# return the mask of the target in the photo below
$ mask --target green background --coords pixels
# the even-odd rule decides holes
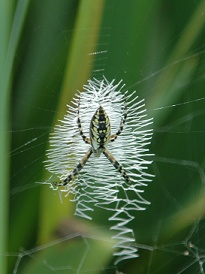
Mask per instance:
[[[205,241],[205,179],[204,175],[205,127],[205,99],[204,94],[205,72],[205,1],[183,0],[166,1],[130,0],[84,0],[80,1],[72,0],[51,1],[47,0],[20,0],[18,1],[0,1],[0,31],[1,35],[0,50],[0,90],[1,94],[0,107],[0,159],[1,163],[0,206],[0,254],[0,273],[114,273],[118,270],[124,273],[204,273]],[[49,176],[44,169],[45,151],[48,147],[48,137],[57,121],[64,116],[67,104],[71,101],[77,89],[82,89],[82,85],[92,76],[100,79],[104,76],[109,80],[123,80],[129,90],[136,90],[140,98],[145,98],[148,116],[154,118],[154,133],[150,151],[155,155],[149,171],[156,176],[146,189],[143,197],[152,203],[145,211],[134,212],[135,218],[130,225],[134,230],[139,248],[139,258],[122,262],[116,268],[113,264],[110,223],[102,222],[97,210],[95,222],[74,218],[75,205],[64,198],[61,204],[57,191],[53,192],[47,185],[35,184],[47,180]],[[89,54],[95,52],[99,54]]]

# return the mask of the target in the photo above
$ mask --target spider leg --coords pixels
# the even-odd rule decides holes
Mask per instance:
[[[77,122],[79,130],[79,132],[84,142],[88,144],[91,144],[90,139],[91,138],[86,137],[83,132],[81,123],[79,109],[80,102],[79,100],[78,109],[78,115]]]
[[[57,182],[53,183],[54,187],[59,186],[66,186],[69,182],[73,180],[75,176],[79,174],[79,173],[85,165],[88,160],[92,154],[93,153],[92,148],[90,148],[78,164],[74,170],[73,168],[73,171],[61,182]]]
[[[110,152],[105,148],[104,147],[103,153],[111,163],[121,174],[124,178],[127,183],[130,183],[130,179],[129,177],[123,169],[121,165],[120,164]]]
[[[123,130],[126,120],[127,116],[127,111],[126,104],[123,112],[123,116],[120,124],[120,127],[116,134],[111,135],[110,137],[110,141],[112,142],[116,140],[119,135],[120,135]]]

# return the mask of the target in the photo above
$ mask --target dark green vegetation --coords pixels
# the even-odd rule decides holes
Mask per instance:
[[[1,163],[0,206],[0,254],[0,273],[93,273],[115,273],[116,269],[113,264],[110,224],[97,210],[93,213],[95,223],[73,218],[75,204],[70,202],[65,197],[61,203],[57,192],[53,192],[47,185],[35,184],[47,180],[49,176],[44,170],[45,151],[48,147],[48,137],[57,121],[64,116],[67,104],[71,101],[75,92],[92,76],[101,79],[103,75],[109,80],[123,80],[128,90],[137,90],[140,98],[145,98],[149,117],[154,117],[154,133],[150,151],[155,154],[150,171],[156,177],[145,189],[143,197],[152,203],[145,211],[139,211],[131,224],[139,244],[139,258],[125,261],[118,266],[118,270],[128,274],[205,273],[205,220],[205,179],[204,175],[205,131],[205,1],[188,0],[160,1],[140,0],[136,1],[108,0],[86,0],[82,1],[70,0],[53,1],[49,0],[20,0],[16,1],[0,1],[1,34],[0,51],[0,90],[1,94],[0,107],[0,159]],[[68,234],[66,239],[58,240]],[[23,258],[17,263],[22,254]]]

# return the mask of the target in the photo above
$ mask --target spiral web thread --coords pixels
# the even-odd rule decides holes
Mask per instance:
[[[152,119],[146,119],[146,112],[143,100],[139,101],[134,90],[130,95],[128,91],[123,94],[121,90],[124,86],[123,84],[120,88],[121,80],[118,84],[114,85],[114,81],[108,82],[105,78],[101,81],[94,79],[88,81],[88,84],[84,86],[84,92],[78,93],[72,103],[74,106],[68,106],[68,111],[61,124],[56,126],[54,132],[51,136],[50,141],[50,148],[47,152],[48,159],[46,162],[46,167],[52,174],[56,174],[60,180],[65,179],[75,167],[91,146],[85,143],[80,135],[77,125],[77,115],[78,105],[80,101],[79,109],[82,127],[84,134],[89,138],[89,128],[91,119],[96,110],[101,104],[110,119],[112,134],[116,133],[119,128],[123,113],[126,104],[128,115],[125,126],[122,132],[114,142],[109,144],[107,148],[109,151],[121,164],[131,180],[130,184],[126,183],[121,175],[113,166],[104,155],[97,157],[92,155],[75,180],[59,190],[67,196],[76,203],[76,210],[75,214],[87,219],[92,219],[91,214],[95,206],[112,213],[109,220],[114,222],[110,229],[117,232],[113,238],[116,241],[114,254],[117,258],[115,264],[125,259],[137,257],[137,249],[135,245],[135,238],[132,230],[126,226],[134,217],[129,213],[132,211],[145,209],[145,205],[150,204],[140,194],[145,190],[143,189],[152,178],[152,176],[146,172],[147,166],[151,163],[150,156],[146,147],[150,142],[152,135],[152,129],[148,129],[152,123]],[[51,183],[51,188],[55,189]]]

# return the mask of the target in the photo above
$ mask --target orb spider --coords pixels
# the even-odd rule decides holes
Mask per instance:
[[[111,163],[121,174],[124,178],[126,182],[130,183],[130,178],[123,169],[119,162],[115,158],[107,149],[108,142],[114,142],[123,130],[127,116],[127,111],[126,107],[125,107],[122,119],[120,125],[119,129],[116,134],[111,135],[110,120],[104,108],[100,105],[93,116],[90,123],[90,138],[85,136],[83,132],[80,117],[79,108],[80,102],[78,108],[78,117],[77,122],[80,134],[84,142],[91,145],[91,146],[87,152],[81,160],[69,175],[61,182],[56,182],[52,184],[55,186],[66,186],[69,182],[73,180],[76,175],[78,175],[92,154],[98,157],[103,153]]]

